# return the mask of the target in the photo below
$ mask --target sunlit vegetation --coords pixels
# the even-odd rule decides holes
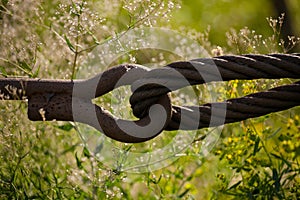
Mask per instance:
[[[84,144],[85,131],[89,134],[95,134],[90,130],[71,122],[30,122],[26,113],[27,105],[26,101],[0,101],[0,199],[198,199],[300,199],[300,108],[296,107],[288,110],[237,123],[225,125],[219,139],[205,154],[203,150],[213,129],[204,129],[193,132],[195,136],[187,148],[168,153],[169,161],[164,168],[140,173],[130,173],[140,166],[131,165],[127,168],[129,152],[151,152],[169,143],[177,132],[164,133],[151,141],[141,144],[124,144],[113,142],[119,149],[112,152],[115,159],[108,164],[92,152]],[[160,66],[183,58],[171,52],[144,49],[132,50],[114,60],[107,66],[99,61],[99,68],[96,72],[84,69],[90,65],[90,57],[94,50],[119,39],[132,29],[144,27],[159,27],[172,29],[186,36],[205,49],[208,56],[216,56],[225,54],[272,53],[277,52],[284,53],[297,51],[299,42],[299,12],[300,3],[296,0],[287,1],[295,35],[282,40],[281,32],[285,20],[284,15],[276,15],[270,1],[264,0],[243,1],[233,0],[208,1],[136,0],[71,0],[67,1],[51,0],[0,0],[0,77],[48,78],[53,79],[73,79],[93,76],[111,66],[127,62]],[[234,80],[215,86],[219,101],[226,99],[239,97],[295,81],[290,79],[270,80],[260,80],[248,81]],[[125,87],[96,99],[95,103],[122,117],[133,118],[128,100],[130,96],[129,88]],[[172,93],[172,98],[175,104],[184,104],[196,101],[203,103],[209,99],[208,86],[202,85]],[[191,98],[188,91],[194,91],[199,99]],[[110,104],[117,105],[122,112],[118,114]],[[162,165],[166,161],[158,159],[157,163]],[[178,47],[183,49],[184,44],[178,42]],[[95,133],[99,138],[102,133]],[[190,134],[181,131],[179,134]]]

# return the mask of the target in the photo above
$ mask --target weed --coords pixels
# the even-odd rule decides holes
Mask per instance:
[[[130,145],[111,141],[115,147],[109,150],[113,157],[109,164],[101,159],[101,155],[91,152],[81,139],[85,137],[80,126],[74,123],[52,121],[32,122],[27,119],[26,112],[26,100],[17,102],[11,101],[2,101],[0,105],[0,199],[163,199],[220,199],[224,198],[239,199],[300,199],[299,157],[300,153],[299,123],[300,125],[299,108],[295,108],[238,123],[226,125],[217,144],[213,143],[213,129],[203,129],[196,132],[190,146],[186,148],[169,148],[162,159],[157,159],[151,163],[151,157],[144,156],[145,161],[143,166],[133,165],[136,161],[130,157],[129,152],[137,152],[150,153],[168,144],[176,136],[176,132],[165,133],[147,143]],[[2,0],[0,4],[0,73],[2,77],[26,77],[75,79],[78,71],[85,66],[87,57],[93,49],[109,42],[121,32],[127,32],[137,27],[149,27],[154,26],[174,28],[198,42],[205,50],[213,55],[229,54],[289,52],[299,41],[298,37],[290,36],[288,41],[283,41],[279,37],[283,21],[283,15],[276,19],[268,18],[266,24],[270,26],[273,33],[269,35],[260,34],[246,27],[240,30],[231,29],[227,34],[227,45],[221,47],[211,42],[210,27],[202,33],[188,27],[176,26],[170,27],[169,22],[175,12],[184,4],[169,0],[142,1],[138,0],[110,0],[98,1],[76,0],[65,1],[53,0],[24,1],[18,0]],[[293,81],[288,79],[277,80],[229,81],[223,86],[217,84],[205,86],[195,86],[191,89],[200,99],[191,99],[186,90],[172,93],[173,104],[185,103],[205,102],[210,94],[209,87],[215,87],[220,95],[216,100],[220,101],[241,96]],[[162,65],[179,59],[167,52],[154,52],[148,49],[130,52],[112,63],[117,64],[126,62],[147,63],[153,62]],[[118,104],[133,119],[130,107],[122,104],[120,98],[125,94],[124,102],[128,100],[128,88],[122,88],[114,93],[109,93],[94,102],[109,109],[112,103]],[[164,168],[154,171],[149,170],[143,173],[128,173],[135,170],[146,169],[166,162]],[[105,144],[97,143],[96,150],[101,153]],[[179,134],[190,134],[190,132],[182,132]]]

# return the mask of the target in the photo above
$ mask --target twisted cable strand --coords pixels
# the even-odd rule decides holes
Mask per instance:
[[[280,54],[260,55],[248,54],[240,56],[235,55],[214,57],[210,59],[204,58],[172,63],[163,68],[155,69],[149,72],[144,78],[137,81],[133,86],[134,91],[130,99],[134,115],[141,117],[147,113],[147,109],[156,102],[160,96],[167,93],[189,85],[201,84],[206,82],[217,81],[225,81],[237,79],[247,80],[263,78],[271,79],[276,78],[300,78],[300,54]],[[270,90],[249,95],[241,98],[231,99],[221,103],[210,103],[199,106],[191,106],[185,107],[173,106],[172,118],[167,130],[184,129],[189,129],[193,126],[193,129],[200,128],[220,125],[224,123],[230,123],[264,115],[269,113],[287,109],[295,106],[300,105],[300,81],[292,84],[274,88]],[[227,108],[225,118],[222,122],[224,103]],[[215,122],[211,122],[212,109],[214,109],[214,114]],[[195,121],[197,112],[200,113],[200,121]],[[212,70],[212,66],[216,66],[219,74]],[[170,83],[171,87],[161,86]]]
[[[222,125],[224,123],[231,123],[241,121],[246,119],[265,115],[270,113],[279,111],[291,108],[300,105],[300,81],[289,85],[286,85],[274,88],[267,91],[251,94],[240,98],[230,99],[224,102],[216,103],[208,103],[203,105],[197,106],[189,106],[185,107],[173,106],[173,112],[172,121],[166,129],[167,130],[172,130],[183,129],[190,130],[190,127],[195,127],[195,124],[198,124],[198,129],[206,127]],[[214,117],[218,118],[219,113],[221,119],[225,113],[225,121],[220,120],[220,123],[211,124],[211,119],[212,109],[216,109],[215,116]],[[195,113],[200,111],[200,121],[195,121]],[[181,120],[184,115],[187,120],[183,121]],[[188,124],[184,124],[187,122],[188,120]],[[214,120],[217,122],[219,120]]]

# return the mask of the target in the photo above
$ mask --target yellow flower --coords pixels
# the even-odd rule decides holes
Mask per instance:
[[[233,138],[234,142],[238,142],[239,141],[239,137],[235,137]]]
[[[249,158],[245,160],[247,161],[246,162],[250,164],[252,163],[252,159],[250,158]]]
[[[216,153],[216,155],[219,155],[223,152],[221,150],[217,150]]]
[[[244,152],[242,150],[238,150],[237,153],[239,155],[240,155]]]
[[[185,189],[190,189],[194,186],[190,183],[186,183],[185,185]]]
[[[290,118],[289,118],[287,122],[287,127],[289,128],[294,124],[294,120]]]
[[[234,157],[230,154],[229,154],[226,156],[228,160],[230,160]]]
[[[282,145],[287,145],[288,141],[287,143],[287,140],[283,140],[285,141],[282,141]]]
[[[198,168],[195,172],[194,174],[195,176],[199,176],[203,174],[203,172],[202,168]]]

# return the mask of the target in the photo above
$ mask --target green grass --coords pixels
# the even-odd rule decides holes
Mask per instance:
[[[0,199],[300,199],[299,157],[300,153],[300,113],[299,107],[225,126],[219,139],[208,155],[204,155],[203,148],[209,141],[213,142],[212,129],[204,129],[197,131],[191,145],[185,149],[176,149],[164,154],[167,160],[156,159],[152,166],[167,165],[163,168],[153,171],[145,171],[149,166],[145,165],[142,173],[129,173],[138,168],[132,153],[146,152],[150,153],[170,143],[177,132],[166,132],[151,141],[141,144],[124,144],[117,142],[95,143],[101,155],[94,155],[84,144],[82,137],[92,136],[98,139],[103,135],[85,126],[67,122],[33,122],[28,120],[26,112],[27,108],[27,101],[0,101]],[[57,1],[16,1],[2,0],[0,5],[0,77],[15,77],[75,79],[79,72],[87,72],[81,77],[90,77],[107,68],[103,67],[96,72],[82,68],[89,65],[88,56],[96,48],[109,43],[111,38],[123,31],[128,31],[137,27],[169,27],[193,39],[211,55],[229,54],[287,52],[299,42],[298,37],[292,38],[283,45],[279,32],[282,18],[266,18],[273,15],[269,3],[256,0],[239,4],[238,13],[234,7],[238,1],[213,1],[209,4],[205,1],[184,1],[183,3],[163,0],[151,1],[92,1],[76,0],[63,2]],[[238,97],[294,81],[289,79],[275,80],[231,81],[216,86],[219,100]],[[114,61],[115,65],[126,62],[149,63],[154,62],[159,66],[178,59],[178,56],[165,52],[153,52],[149,50],[131,51]],[[130,107],[127,102],[129,96],[128,87],[124,87],[93,101],[113,112],[133,118]],[[188,93],[192,91],[201,96],[198,101],[202,103],[209,99],[209,86],[196,86],[172,94],[173,103],[179,104],[194,101]],[[290,0],[291,11],[296,20],[298,15],[293,8],[300,6],[296,0]],[[105,153],[105,146],[113,159],[101,161],[98,157]],[[119,96],[126,96],[124,101],[120,102]],[[179,132],[182,134],[191,134],[195,132]],[[295,25],[296,31],[300,28]]]

